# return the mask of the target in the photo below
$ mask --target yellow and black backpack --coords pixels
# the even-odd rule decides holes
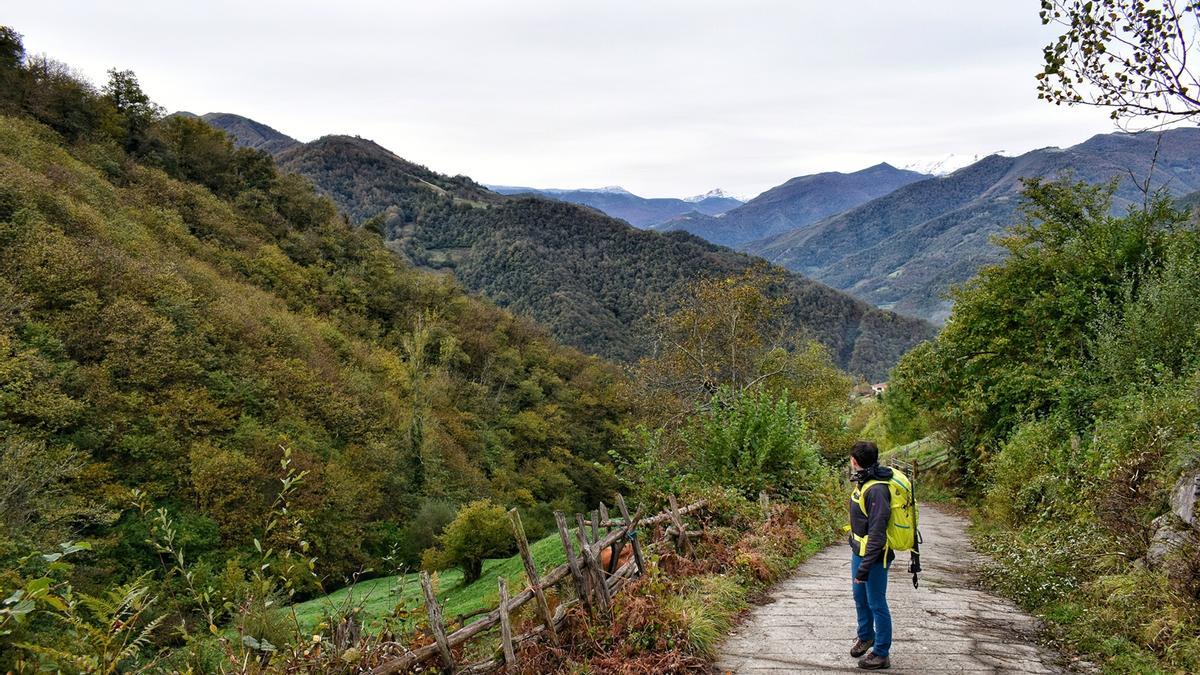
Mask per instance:
[[[886,483],[890,494],[891,511],[887,528],[887,537],[883,561],[886,569],[887,563],[887,551],[910,551],[910,571],[913,575],[914,588],[918,585],[917,575],[920,571],[919,554],[920,535],[918,530],[919,520],[919,510],[912,481],[900,471],[893,467],[891,479],[885,480],[869,480],[852,494],[852,498],[858,505],[863,514],[868,515],[865,500],[866,491],[875,485]],[[859,555],[865,555],[868,537],[854,537],[859,546]]]

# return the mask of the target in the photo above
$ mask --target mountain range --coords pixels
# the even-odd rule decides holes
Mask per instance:
[[[646,228],[689,214],[698,214],[704,216],[716,216],[742,205],[743,201],[729,195],[718,189],[698,196],[684,199],[670,198],[644,198],[617,186],[597,189],[543,189],[507,186],[487,186],[492,190],[505,195],[535,195],[592,207],[610,216],[624,220],[635,227]]]
[[[655,229],[688,231],[717,244],[738,247],[748,242],[797,229],[821,219],[859,205],[891,192],[900,187],[930,177],[925,174],[895,168],[885,162],[853,173],[828,172],[794,178],[759,195],[745,204],[716,217],[695,213],[691,213],[659,225]]]
[[[1153,134],[1101,134],[1072,147],[1037,149],[1018,156],[990,155],[947,174],[932,176],[883,163],[852,173],[826,172],[793,178],[744,203],[720,193],[689,199],[646,199],[619,188],[561,190],[495,186],[492,190],[463,177],[445,177],[376,147],[357,159],[384,173],[397,171],[472,203],[498,205],[503,196],[535,196],[587,206],[636,226],[660,232],[684,230],[717,245],[733,247],[849,293],[876,306],[939,323],[947,317],[952,303],[946,296],[950,287],[973,276],[981,266],[998,260],[1001,253],[990,238],[1020,221],[1022,179],[1034,177],[1066,177],[1091,183],[1117,180],[1114,207],[1117,211],[1144,199],[1139,183],[1149,176],[1151,189],[1164,189],[1181,199],[1200,190],[1200,130],[1184,128]],[[208,114],[203,119],[232,135],[240,144],[267,149],[286,167],[313,178],[317,170],[297,158],[306,146],[267,126],[232,114]],[[316,183],[334,196],[342,208],[360,221],[371,217],[389,202],[389,183],[377,180],[370,196],[353,195],[356,176],[326,177]],[[414,255],[433,267],[457,265],[455,252],[436,245],[422,250],[416,240],[401,239]],[[382,164],[368,159],[372,154],[389,156]]]
[[[1163,189],[1178,197],[1200,190],[1200,129],[1182,128],[1155,134],[1101,134],[1069,148],[1042,148],[1012,158],[995,154],[950,174],[909,183],[885,195],[829,217],[755,241],[739,243],[738,248],[851,293],[875,305],[938,322],[947,318],[951,302],[944,295],[952,285],[969,279],[982,266],[999,259],[1000,251],[990,238],[1020,221],[1022,179],[1037,177],[1065,177],[1094,184],[1117,180],[1114,209],[1120,211],[1145,198],[1136,183],[1150,179],[1151,189]],[[741,212],[754,208],[757,199],[725,215],[722,220],[743,217]]]
[[[537,195],[504,196],[462,176],[448,177],[411,162],[366,139],[349,136],[328,136],[274,153],[279,168],[308,178],[354,221],[384,234],[390,248],[422,268],[451,272],[469,290],[481,293],[504,307],[537,320],[558,339],[590,352],[628,361],[647,354],[654,316],[671,309],[683,287],[701,278],[734,275],[763,263],[756,258],[720,247],[684,232],[643,231],[593,208]],[[823,342],[841,368],[872,379],[882,379],[900,355],[935,331],[928,323],[881,310],[800,275],[784,273],[776,291],[788,299],[789,322],[796,329]],[[224,115],[206,118],[241,144],[263,141],[262,126]],[[248,128],[256,133],[245,140],[237,134]]]
[[[747,252],[860,297],[875,305],[940,323],[948,316],[951,303],[946,294],[950,287],[973,276],[980,267],[999,259],[1000,252],[990,238],[1020,221],[1022,179],[1036,177],[1071,178],[1092,183],[1118,180],[1113,206],[1117,212],[1142,199],[1147,175],[1152,189],[1165,189],[1186,205],[1200,202],[1200,130],[1184,128],[1156,134],[1101,134],[1070,148],[1042,148],[1017,156],[994,154],[981,159],[955,155],[923,166],[935,176],[882,164],[851,173],[827,172],[793,178],[737,207],[715,215],[694,210],[648,227],[660,231],[685,230],[709,241]],[[595,199],[592,205],[615,216],[609,205]]]

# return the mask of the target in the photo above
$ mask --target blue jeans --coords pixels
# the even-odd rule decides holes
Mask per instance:
[[[885,657],[889,655],[892,638],[892,621],[886,598],[888,575],[882,561],[871,567],[867,583],[852,583],[857,615],[857,638],[864,641],[875,640],[872,650],[877,656]],[[852,580],[859,568],[862,559],[856,552],[852,551],[851,566]]]

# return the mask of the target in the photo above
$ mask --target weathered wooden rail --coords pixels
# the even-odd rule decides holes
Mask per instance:
[[[566,622],[567,609],[581,604],[592,616],[611,617],[613,598],[629,582],[646,571],[645,548],[671,541],[679,554],[693,555],[691,539],[702,532],[688,529],[683,518],[704,508],[704,500],[680,508],[672,495],[665,511],[644,519],[640,510],[631,516],[622,495],[617,494],[613,500],[620,513],[620,519],[611,519],[603,502],[586,520],[577,513],[574,543],[565,514],[554,512],[566,559],[565,563],[543,574],[539,574],[517,509],[508,512],[529,586],[515,595],[510,596],[506,578],[502,574],[498,580],[499,605],[478,620],[447,634],[442,609],[436,598],[430,575],[423,571],[420,577],[433,643],[413,649],[376,667],[372,675],[387,675],[409,671],[423,665],[436,663],[446,671],[458,673],[486,673],[516,663],[516,646],[530,640],[544,638],[552,644],[558,644],[558,632]],[[454,650],[498,627],[500,631],[499,654],[483,661],[460,664],[455,659]],[[513,613],[532,601],[540,624],[523,634],[513,636]],[[552,613],[545,591],[567,581],[571,582],[575,597],[559,604]],[[638,529],[663,535],[655,536],[645,547],[637,534]],[[600,562],[606,549],[610,549],[611,569],[605,569]],[[625,546],[631,547],[630,560],[622,565],[618,564]]]
[[[936,433],[892,450],[885,459],[885,464],[899,469],[916,481],[921,470],[927,471],[945,464],[949,459],[949,448]]]

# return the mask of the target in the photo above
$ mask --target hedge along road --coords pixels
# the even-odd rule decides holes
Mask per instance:
[[[890,569],[888,597],[894,625],[890,673],[1063,673],[1061,656],[1036,644],[1039,622],[1008,601],[980,590],[975,578],[983,557],[973,549],[966,531],[966,520],[934,505],[922,505],[920,527],[923,537],[920,589],[913,589],[908,568],[908,553],[900,553]],[[764,605],[757,606],[721,646],[717,672],[748,673],[862,672],[848,653],[855,636],[855,613],[852,596],[848,545],[833,545],[804,563],[795,574],[775,587]]]

